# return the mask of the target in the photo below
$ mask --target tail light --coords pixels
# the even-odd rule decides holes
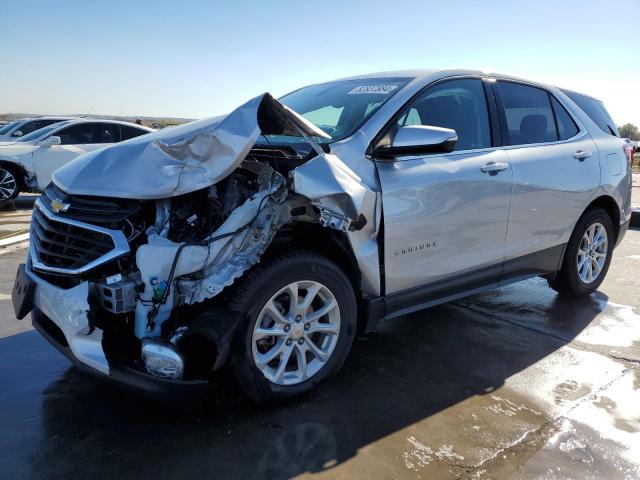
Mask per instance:
[[[623,147],[623,149],[628,161],[629,168],[631,168],[633,159],[633,148],[631,144],[625,143]]]

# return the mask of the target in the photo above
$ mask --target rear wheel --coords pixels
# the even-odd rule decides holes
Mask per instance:
[[[561,294],[582,295],[590,294],[598,288],[604,279],[609,267],[615,242],[613,224],[610,217],[606,211],[600,208],[595,208],[585,213],[576,226],[567,246],[562,267],[555,280],[550,282],[550,286]]]
[[[18,177],[13,169],[4,165],[0,165],[0,205],[1,205],[14,199],[19,195],[19,186]]]
[[[238,384],[249,396],[258,401],[284,400],[310,391],[331,378],[338,370],[346,358],[354,338],[356,322],[356,304],[353,289],[347,277],[334,263],[319,255],[309,252],[296,252],[276,258],[257,268],[246,277],[230,303],[232,309],[243,312],[245,321],[232,356],[232,363]]]

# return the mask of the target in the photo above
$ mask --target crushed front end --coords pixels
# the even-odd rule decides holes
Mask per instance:
[[[18,319],[32,312],[32,320],[37,330],[82,369],[153,394],[205,389],[211,373],[225,363],[240,314],[228,309],[225,302],[229,286],[258,262],[280,229],[295,222],[308,222],[343,231],[362,229],[373,214],[376,196],[336,157],[324,152],[308,136],[321,134],[265,94],[221,119],[170,133],[171,139],[155,134],[103,150],[98,156],[83,156],[55,175],[53,182],[35,204],[28,257],[18,272],[12,298]],[[306,156],[259,147],[255,143],[259,134],[288,131],[307,137],[312,148]],[[143,176],[135,175],[155,161],[155,167]]]

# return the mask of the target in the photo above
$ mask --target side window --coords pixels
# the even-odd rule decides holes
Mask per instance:
[[[112,124],[90,123],[84,123],[71,126],[60,131],[56,134],[61,138],[61,145],[88,144],[113,143],[119,141],[119,133],[117,125]]]
[[[22,126],[19,130],[22,132],[23,136],[45,127],[59,122],[61,120],[53,119],[49,119],[45,120],[36,120],[32,122],[26,124]]]
[[[61,145],[85,144],[90,143],[93,135],[93,124],[78,124],[66,128],[56,133],[61,139]]]
[[[555,97],[551,96],[552,106],[555,114],[558,131],[559,140],[566,140],[576,135],[579,131],[578,127],[567,111]]]
[[[43,128],[45,126],[54,125],[52,124],[58,123],[62,121],[64,121],[64,119],[51,119],[47,120],[44,120],[42,126],[39,128]]]
[[[459,136],[454,150],[464,150],[491,147],[490,123],[487,104],[482,81],[478,79],[460,79],[446,81],[429,88],[412,103],[399,118],[398,126],[425,125],[454,129]]]
[[[120,125],[121,133],[121,142],[150,132],[140,129],[124,125]]]
[[[619,132],[615,123],[605,108],[603,103],[595,99],[569,91],[564,91],[564,93],[586,113],[597,125],[604,132],[614,136],[620,136]]]
[[[28,134],[43,127],[48,125],[47,121],[40,120],[37,120],[26,123],[19,128],[16,132],[19,131],[21,132],[23,136]],[[15,132],[14,134],[13,136],[15,136]]]
[[[511,145],[532,144],[537,143],[552,142],[558,139],[552,107],[547,91],[542,89],[526,85],[503,81],[498,81],[499,90],[502,98]]]
[[[94,126],[94,130],[93,141],[89,143],[96,143],[100,144],[105,143],[115,143],[120,141],[120,131],[117,124],[109,124],[95,123]]]

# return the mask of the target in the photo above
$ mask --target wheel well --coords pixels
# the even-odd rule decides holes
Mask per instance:
[[[585,210],[586,212],[593,208],[601,208],[605,210],[609,215],[612,221],[614,228],[615,235],[616,241],[619,235],[620,225],[620,210],[617,204],[613,198],[609,196],[601,196],[596,199],[592,202],[589,205]]]
[[[355,256],[345,233],[313,223],[301,222],[295,222],[280,229],[262,258],[267,258],[296,249],[310,250],[326,257],[338,265],[344,272],[351,282],[358,298],[361,290],[361,276]]]
[[[15,174],[21,190],[25,188],[25,178],[27,174],[26,170],[21,166],[11,162],[0,160],[0,167],[2,167],[12,171]]]

